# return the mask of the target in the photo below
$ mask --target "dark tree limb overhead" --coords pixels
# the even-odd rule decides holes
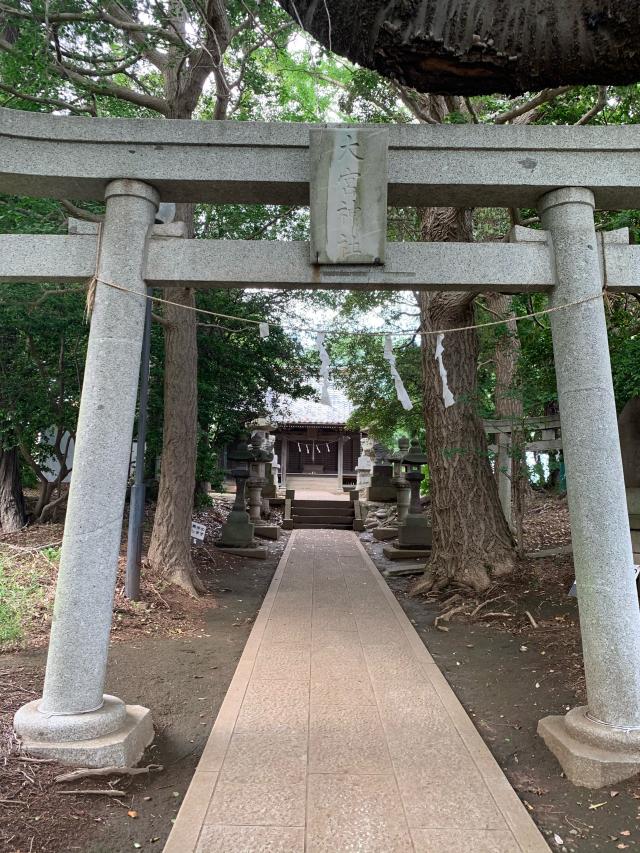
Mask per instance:
[[[570,84],[624,85],[640,80],[640,3],[635,0],[278,0],[291,16],[325,46],[361,65],[423,92],[470,95],[500,92],[512,95]]]

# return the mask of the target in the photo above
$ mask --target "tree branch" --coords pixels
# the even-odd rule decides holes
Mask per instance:
[[[99,223],[103,221],[104,217],[86,210],[76,205],[68,199],[61,199],[60,204],[70,213],[76,218]]]
[[[585,113],[579,120],[575,122],[575,126],[585,125],[605,108],[607,104],[607,86],[598,86],[598,93],[596,101],[592,108]]]
[[[141,23],[129,17],[121,18],[107,11],[98,7],[98,11],[92,13],[88,12],[49,12],[45,15],[39,15],[33,11],[24,11],[0,3],[0,10],[11,16],[30,20],[49,25],[57,23],[93,23],[100,22],[107,23],[126,32],[147,34],[161,39],[178,47],[189,46],[178,34],[170,30]],[[121,7],[117,8],[122,11]]]
[[[75,106],[67,102],[53,98],[49,98],[39,97],[25,93],[5,84],[0,83],[0,90],[16,98],[33,103],[58,109],[65,109],[76,115],[80,115],[89,114],[95,117],[95,109],[90,105],[86,105],[81,107]]]
[[[111,82],[102,81],[98,82],[92,80],[79,71],[63,63],[56,63],[53,67],[62,76],[99,96],[114,97],[168,116],[170,111],[168,102],[163,98],[148,95]]]
[[[571,89],[571,86],[563,86],[553,89],[545,89],[533,98],[506,112],[494,116],[494,124],[504,124],[520,116],[525,114],[565,93]]]

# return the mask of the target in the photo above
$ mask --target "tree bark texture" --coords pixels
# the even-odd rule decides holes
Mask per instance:
[[[162,297],[183,307],[165,305],[163,319],[165,349],[163,441],[158,499],[150,545],[147,557],[150,564],[166,575],[167,579],[193,595],[204,590],[197,577],[191,557],[190,535],[195,483],[197,433],[197,316],[195,312],[195,294],[193,288],[168,288]],[[177,205],[176,219],[187,222],[191,238],[193,235],[193,205]]]
[[[190,537],[195,481],[197,405],[197,351],[195,329],[196,316],[194,312],[177,306],[165,306],[165,361],[163,441],[159,490],[153,529],[147,559],[154,568],[164,574],[168,581],[181,587],[192,595],[203,590],[197,579],[191,557]],[[187,288],[172,288],[167,290],[165,298],[192,308],[195,304],[194,290]]]
[[[17,448],[13,448],[6,450],[0,450],[0,529],[4,534],[18,530],[26,524],[26,513],[20,473],[19,452]]]
[[[433,537],[432,554],[424,576],[412,587],[415,594],[443,588],[453,581],[479,592],[488,588],[494,578],[508,573],[513,569],[515,557],[512,537],[500,506],[496,482],[491,469],[482,421],[477,411],[477,363],[479,346],[476,330],[445,334],[443,359],[449,386],[455,398],[455,404],[445,409],[438,363],[435,359],[436,336],[426,334],[423,339],[424,405],[432,503]],[[462,292],[432,293],[421,291],[418,295],[422,331],[427,331],[474,325],[473,295]],[[430,208],[423,211],[423,240],[469,242],[472,234],[471,211],[465,210]]]
[[[497,334],[494,351],[495,387],[494,393],[495,413],[497,419],[510,419],[512,423],[510,465],[510,473],[512,484],[513,519],[519,555],[523,554],[523,526],[527,495],[530,491],[524,444],[525,438],[522,427],[524,415],[523,401],[518,379],[518,365],[520,353],[520,343],[515,315],[512,308],[512,299],[508,294],[492,293],[486,295],[486,303],[494,319],[502,317],[506,319],[504,332]]]
[[[520,350],[520,343],[510,296],[502,293],[491,293],[486,295],[486,304],[492,315],[492,319],[505,318],[505,331],[497,334],[494,351],[495,385],[494,399],[496,418],[509,418],[521,420],[523,415],[523,406],[522,399],[518,386],[517,373]]]
[[[279,0],[292,17],[325,46],[355,62],[422,92],[471,95],[503,92],[512,95],[561,85],[580,84],[629,84],[640,80],[640,52],[637,48],[640,32],[640,5],[634,0],[457,0]]]

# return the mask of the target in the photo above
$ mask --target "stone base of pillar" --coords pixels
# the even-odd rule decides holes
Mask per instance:
[[[14,718],[14,728],[21,741],[22,750],[36,757],[51,758],[62,764],[73,766],[92,767],[126,767],[135,766],[154,737],[154,732],[151,711],[139,705],[126,705],[116,697],[105,695],[103,707],[95,711],[82,714],[48,716],[38,710],[41,699],[30,702],[18,710]]]
[[[538,723],[538,733],[559,762],[567,778],[575,785],[595,789],[614,784],[629,778],[640,772],[640,731],[612,727],[591,720],[586,714],[587,707],[576,707],[563,716],[547,716]]]

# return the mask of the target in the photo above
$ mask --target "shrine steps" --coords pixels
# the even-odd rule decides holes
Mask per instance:
[[[355,516],[352,502],[323,500],[293,500],[291,513],[294,529],[341,529],[345,530],[352,529]]]

